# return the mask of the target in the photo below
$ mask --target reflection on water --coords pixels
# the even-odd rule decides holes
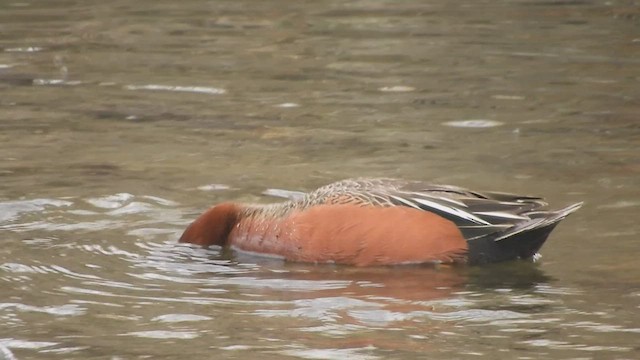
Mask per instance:
[[[434,267],[357,268],[284,263],[273,259],[237,257],[214,248],[206,250],[173,242],[186,222],[176,202],[155,196],[120,193],[89,198],[41,199],[2,202],[3,211],[9,215],[2,228],[13,233],[6,241],[6,250],[14,254],[28,254],[0,264],[1,281],[8,285],[0,309],[0,317],[7,328],[18,329],[0,340],[2,346],[20,351],[30,350],[53,357],[128,356],[141,352],[155,356],[175,356],[192,347],[214,348],[231,357],[263,352],[276,356],[332,359],[344,356],[367,359],[387,359],[389,352],[402,357],[421,353],[463,356],[503,353],[509,357],[541,349],[547,352],[596,351],[611,353],[629,353],[636,349],[623,337],[636,336],[640,329],[630,324],[623,325],[596,304],[587,307],[583,302],[589,297],[584,288],[560,286],[535,263],[517,262],[478,268]],[[120,348],[122,338],[137,339],[135,348]],[[48,331],[21,333],[22,329],[42,328]],[[101,237],[105,231],[115,235],[110,241]]]
[[[365,0],[352,2],[192,1],[48,3],[10,2],[0,5],[3,34],[0,48],[0,359],[175,358],[353,359],[440,358],[638,358],[640,296],[637,233],[640,128],[638,124],[638,9],[624,1],[466,1],[396,2]],[[174,243],[186,225],[205,207],[223,200],[267,202],[352,176],[392,176],[443,182],[474,188],[546,195],[554,206],[584,201],[587,205],[554,231],[538,264],[517,262],[477,268],[435,267],[356,268],[294,264]]]

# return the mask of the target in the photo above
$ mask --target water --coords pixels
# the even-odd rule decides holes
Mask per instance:
[[[640,267],[637,262],[640,206],[640,71],[640,10],[636,1],[249,1],[222,1],[2,2],[0,12],[0,358],[33,359],[235,358],[292,359],[474,359],[478,357],[520,359],[640,359]],[[337,179],[356,176],[391,176],[546,196],[556,207],[584,200],[587,204],[558,227],[545,247],[539,264],[511,263],[479,268],[352,268],[280,263],[175,244],[183,228],[208,205],[225,200],[268,202],[277,199],[260,194],[267,189],[309,190]]]

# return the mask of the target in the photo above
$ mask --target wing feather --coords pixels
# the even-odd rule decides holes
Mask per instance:
[[[455,186],[434,184],[416,181],[408,181],[396,179],[375,179],[361,178],[344,180],[320,188],[306,195],[302,202],[307,206],[329,202],[353,203],[366,206],[406,206],[417,210],[433,212],[455,223],[460,229],[466,239],[471,240],[489,236],[497,241],[534,229],[554,224],[578,208],[580,204],[573,205],[565,209],[556,212],[540,209],[548,204],[540,197],[499,192],[479,192]]]

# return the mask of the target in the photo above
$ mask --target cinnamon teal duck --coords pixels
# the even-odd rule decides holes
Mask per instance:
[[[531,259],[536,255],[555,226],[567,216],[580,208],[583,203],[577,203],[559,210],[543,210],[547,204],[541,198],[497,192],[479,192],[455,186],[431,184],[425,182],[378,178],[360,178],[339,181],[295,197],[288,201],[272,204],[246,204],[227,202],[211,207],[186,228],[179,241],[207,246],[216,245],[250,253],[282,258],[288,261],[319,263],[331,263],[360,266],[393,265],[431,263],[461,263],[474,265],[520,259]]]

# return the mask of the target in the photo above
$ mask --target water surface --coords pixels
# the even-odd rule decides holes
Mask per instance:
[[[639,254],[640,176],[640,10],[633,1],[206,1],[4,2],[0,5],[0,341],[0,356],[21,359],[249,358],[278,359],[473,359],[478,357],[520,359],[632,359],[640,357],[640,277]],[[361,269],[281,263],[175,244],[183,228],[208,205],[225,200],[260,202],[278,201],[261,193],[269,188],[305,191],[344,177],[391,176],[545,196],[558,207],[583,200],[587,204],[557,228],[536,264],[517,262],[480,268],[419,267]]]

